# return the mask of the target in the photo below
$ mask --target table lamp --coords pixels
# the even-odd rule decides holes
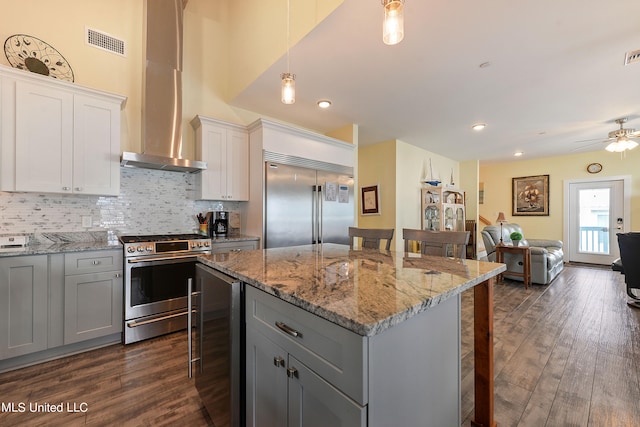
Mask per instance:
[[[503,212],[499,212],[499,214],[496,220],[496,223],[499,223],[501,227],[500,231],[501,231],[499,244],[502,245],[503,245],[503,233],[502,235],[503,229],[503,223],[507,222],[505,216]]]

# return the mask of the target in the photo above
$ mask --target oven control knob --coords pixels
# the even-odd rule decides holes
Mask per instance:
[[[136,248],[138,252],[142,252],[144,251],[144,247],[143,246],[139,246]]]
[[[153,247],[152,245],[148,245],[146,248],[147,253],[148,252],[152,252],[153,251]]]
[[[208,247],[210,246],[210,242],[209,241],[205,241],[204,243],[204,247]]]
[[[133,246],[129,246],[128,248],[127,246],[127,252],[132,253],[136,250],[135,249]]]

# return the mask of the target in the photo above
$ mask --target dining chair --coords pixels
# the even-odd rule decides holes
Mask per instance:
[[[390,250],[391,241],[394,234],[394,229],[379,229],[365,228],[349,227],[348,234],[349,232],[350,248],[353,249],[355,245],[354,244],[356,239],[361,239],[360,248],[368,248],[379,249],[381,240],[386,240],[385,250]]]
[[[415,241],[420,242],[421,254],[457,258],[465,259],[466,255],[466,245],[468,244],[470,233],[469,231],[436,231],[416,229],[407,229],[403,229],[404,248],[405,252],[409,252],[410,242]]]

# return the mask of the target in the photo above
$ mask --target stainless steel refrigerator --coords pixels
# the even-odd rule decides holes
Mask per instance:
[[[321,169],[279,162],[265,161],[265,201],[264,244],[265,248],[270,248],[321,243],[332,243],[349,244],[348,227],[354,225],[354,181],[352,168],[324,163],[318,165],[327,169]]]

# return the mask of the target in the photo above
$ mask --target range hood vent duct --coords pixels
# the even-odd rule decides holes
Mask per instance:
[[[143,112],[142,116],[143,153],[123,152],[121,160],[121,166],[191,173],[196,173],[206,169],[206,162],[186,159],[182,158],[182,56],[183,34],[183,10],[187,0],[146,0],[145,5],[146,27],[146,69],[144,75]]]

